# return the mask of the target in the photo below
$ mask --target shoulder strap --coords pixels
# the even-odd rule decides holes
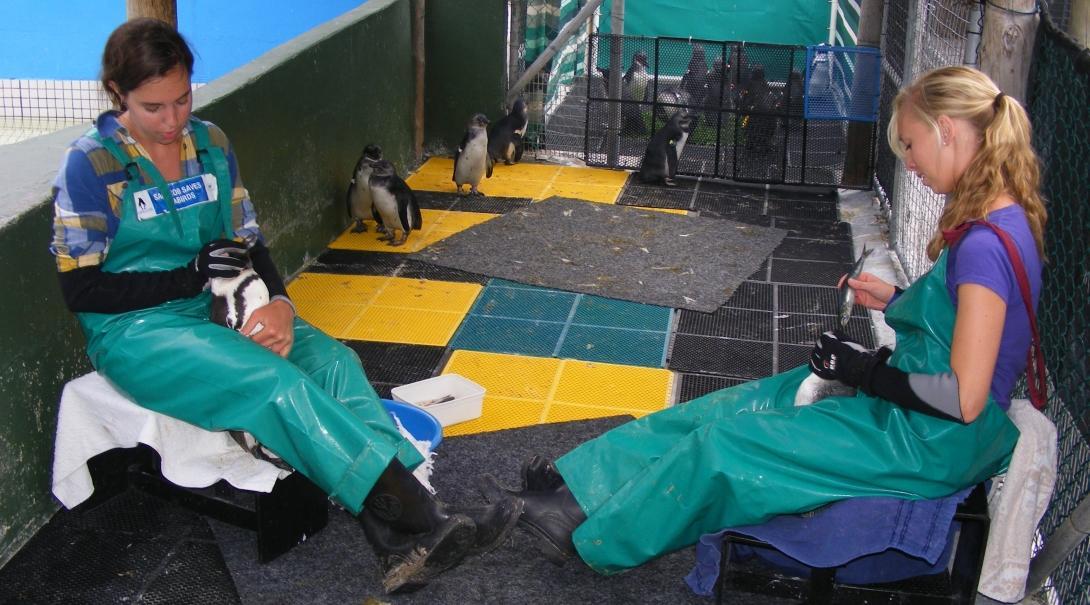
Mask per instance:
[[[170,214],[180,237],[184,236],[184,231],[181,220],[176,211],[172,193],[164,178],[151,161],[141,155],[131,156],[125,152],[112,137],[104,137],[94,128],[91,137],[99,142],[124,168],[129,178],[129,187],[134,188],[142,183],[140,176],[141,170],[153,183],[165,200]]]
[[[218,202],[221,212],[222,225],[224,237],[231,239],[234,235],[234,227],[232,223],[232,207],[231,203],[233,184],[231,180],[229,166],[223,149],[211,143],[207,127],[200,119],[191,115],[189,125],[194,135],[198,159],[202,167],[207,170],[211,170],[217,180]]]
[[[1028,316],[1031,333],[1031,340],[1027,363],[1027,385],[1031,401],[1038,410],[1043,409],[1047,402],[1047,384],[1045,363],[1035,316],[1031,300],[1032,295],[1027,273],[1016,245],[1008,233],[993,223],[981,220],[974,220],[963,223],[954,229],[943,232],[944,238],[951,247],[974,225],[981,225],[989,228],[998,236],[1004,247],[1013,266]]]

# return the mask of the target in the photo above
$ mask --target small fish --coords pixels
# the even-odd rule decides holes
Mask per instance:
[[[452,395],[446,395],[441,397],[428,400],[416,403],[415,405],[419,407],[425,407],[442,403],[452,401],[456,398]]]
[[[848,278],[853,279],[857,279],[861,273],[865,259],[874,251],[865,245],[860,256],[854,264],[848,276],[840,287],[839,304],[839,325],[842,330],[846,328],[849,322],[854,304],[855,294],[855,290],[847,285]]]

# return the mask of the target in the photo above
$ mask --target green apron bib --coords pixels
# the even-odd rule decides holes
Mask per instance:
[[[97,370],[140,405],[209,430],[246,430],[353,513],[358,513],[372,484],[395,456],[410,469],[424,460],[411,443],[402,438],[367,379],[355,352],[296,317],[294,321],[294,345],[286,360],[234,331],[209,321],[211,295],[206,291],[192,298],[171,300],[156,307],[117,314],[77,313],[87,338],[89,358]],[[120,223],[101,269],[111,272],[172,270],[191,261],[206,242],[224,236],[233,237],[231,210],[231,180],[223,150],[210,144],[203,122],[191,117],[189,125],[194,135],[202,168],[214,171],[217,193],[216,200],[178,209],[168,185],[150,160],[142,156],[130,159],[116,142],[93,129],[87,135],[102,143],[129,175],[120,209]],[[134,195],[151,181],[163,196],[166,212],[140,220]]]
[[[1001,408],[991,400],[976,421],[963,425],[908,411],[866,394],[825,399],[809,406],[793,407],[794,394],[809,370],[805,365],[783,373],[716,392],[630,422],[578,447],[556,461],[559,469],[588,519],[574,531],[573,540],[581,558],[597,572],[608,574],[631,568],[663,554],[695,543],[701,535],[730,527],[761,523],[776,515],[805,512],[840,499],[867,496],[932,499],[945,496],[1004,471],[1019,433]],[[887,310],[886,320],[897,333],[897,348],[888,363],[908,372],[948,372],[955,311],[945,287],[945,252],[929,273],[916,282]]]

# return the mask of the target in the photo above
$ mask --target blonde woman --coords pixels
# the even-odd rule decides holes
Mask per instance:
[[[526,504],[519,523],[537,536],[544,552],[556,562],[576,554],[600,574],[616,573],[697,541],[701,535],[725,528],[761,523],[775,515],[804,512],[843,498],[871,496],[918,499],[944,498],[1006,469],[1018,432],[1005,414],[1016,378],[1026,369],[1031,336],[1030,317],[1039,295],[1045,209],[1038,191],[1039,165],[1030,144],[1030,126],[1024,109],[980,72],[966,67],[947,67],[924,74],[896,97],[889,136],[892,147],[929,188],[949,198],[929,249],[935,267],[903,292],[867,273],[849,283],[862,305],[882,309],[897,334],[896,350],[868,351],[839,335],[827,332],[814,348],[810,364],[770,377],[725,389],[625,424],[576,448],[553,463],[537,456],[523,467],[524,488],[514,493]],[[793,407],[794,392],[810,371],[858,387],[857,397],[831,397],[803,407]],[[487,475],[482,482],[486,494],[500,499],[508,492]]]

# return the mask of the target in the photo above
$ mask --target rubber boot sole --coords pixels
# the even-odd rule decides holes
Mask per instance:
[[[476,529],[471,519],[462,515],[454,515],[448,521],[445,527],[441,528],[430,547],[419,545],[407,555],[400,556],[400,561],[389,568],[383,578],[383,587],[387,594],[411,592],[424,586],[440,573],[461,563],[474,546],[476,538]]]

